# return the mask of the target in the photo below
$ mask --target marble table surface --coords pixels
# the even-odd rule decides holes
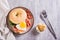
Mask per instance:
[[[47,27],[46,26],[46,30],[45,31],[40,33],[40,34],[35,35],[35,32],[34,34],[33,30],[36,26],[38,23],[44,23],[40,18],[39,16],[42,11],[45,10],[46,10],[48,17],[49,20],[56,34],[57,38],[57,40],[60,40],[60,24],[59,26],[60,22],[60,0],[8,0],[11,10],[12,8],[20,6],[25,7],[29,9],[30,9],[30,10],[32,13],[34,17],[34,24],[31,30],[27,33],[23,35],[15,36],[16,38],[16,40],[56,40],[54,38],[49,31]]]

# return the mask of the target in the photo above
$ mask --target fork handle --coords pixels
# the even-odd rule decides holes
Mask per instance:
[[[48,18],[45,18],[44,21],[47,26],[47,27],[51,33],[54,37],[56,39],[57,39],[56,35],[52,27],[52,26],[49,21]]]

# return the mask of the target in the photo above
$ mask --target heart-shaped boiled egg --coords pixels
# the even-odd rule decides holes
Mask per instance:
[[[26,31],[26,23],[24,22],[20,22],[20,24],[17,24],[16,27],[18,30],[22,30]]]

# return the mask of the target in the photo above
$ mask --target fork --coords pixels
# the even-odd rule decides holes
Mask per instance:
[[[55,39],[57,39],[56,35],[52,27],[52,26],[49,21],[47,17],[46,11],[44,9],[40,15],[40,18],[43,20],[46,25],[48,29],[51,33]]]

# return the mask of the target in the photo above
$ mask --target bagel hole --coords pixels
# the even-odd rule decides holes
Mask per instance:
[[[18,16],[18,13],[15,15]]]

